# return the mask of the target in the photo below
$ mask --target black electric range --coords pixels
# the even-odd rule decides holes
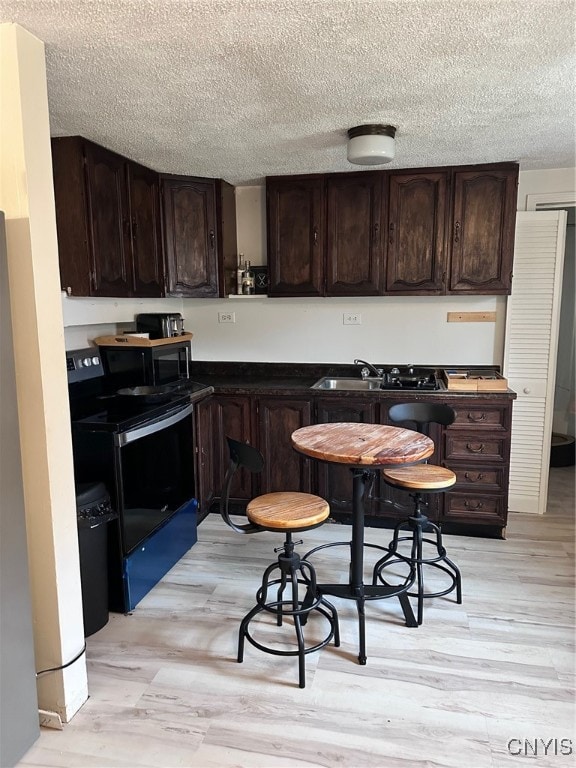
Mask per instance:
[[[131,403],[127,397],[122,398],[115,394],[105,395],[106,394],[90,395],[87,400],[71,402],[72,418],[74,429],[101,430],[112,432],[125,432],[145,424],[150,424],[178,412],[190,404],[211,394],[214,389],[204,384],[188,380],[184,380],[162,387],[170,394],[168,399],[160,403],[150,404]]]
[[[180,379],[162,385],[161,402],[147,403],[145,397],[117,395],[114,381],[105,373],[97,348],[67,352],[67,361],[75,482],[78,487],[102,482],[110,495],[112,507],[119,517],[108,523],[108,584],[109,610],[127,613],[132,610],[162,577],[196,542],[197,509],[195,472],[195,402],[211,394],[214,388],[186,379]],[[127,384],[136,387],[144,384],[136,380]]]

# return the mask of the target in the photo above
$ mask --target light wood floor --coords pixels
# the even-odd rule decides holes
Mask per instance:
[[[282,536],[272,534],[236,535],[214,515],[199,527],[199,542],[129,616],[112,614],[107,626],[87,640],[90,699],[63,731],[45,729],[20,766],[136,766],[210,768],[260,768],[324,766],[331,768],[491,767],[526,764],[537,748],[537,767],[574,765],[574,757],[560,754],[574,734],[574,468],[553,468],[548,512],[542,517],[511,514],[507,541],[446,535],[449,552],[462,569],[464,600],[460,607],[450,596],[427,602],[422,627],[405,628],[397,599],[381,601],[367,606],[368,665],[357,665],[357,621],[353,602],[335,601],[341,618],[341,648],[329,647],[307,657],[307,688],[298,689],[296,659],[265,655],[248,644],[243,665],[235,661],[238,621],[250,607],[260,578]],[[322,576],[345,578],[345,551],[331,549],[317,561]],[[317,544],[346,538],[346,527],[327,525],[305,534],[301,552]],[[389,540],[389,531],[369,528],[366,535],[377,544]],[[510,753],[524,750],[527,739],[529,757]]]

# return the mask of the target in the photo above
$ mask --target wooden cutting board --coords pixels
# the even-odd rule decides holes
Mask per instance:
[[[114,336],[102,336],[94,339],[94,343],[100,346],[144,347],[153,347],[161,345],[172,344],[192,340],[193,333],[186,332],[179,336],[156,339],[149,339],[127,334],[122,334]]]

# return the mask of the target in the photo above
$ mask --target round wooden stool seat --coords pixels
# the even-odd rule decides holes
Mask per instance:
[[[322,498],[312,494],[297,492],[276,492],[259,496],[249,502],[246,511],[248,519],[253,523],[263,528],[281,531],[296,531],[319,525],[328,518],[330,509],[328,502]]]
[[[401,489],[427,492],[442,491],[453,486],[456,482],[456,476],[454,472],[447,468],[435,465],[425,464],[413,465],[413,466],[393,468],[383,471],[382,475],[384,479],[389,485]]]

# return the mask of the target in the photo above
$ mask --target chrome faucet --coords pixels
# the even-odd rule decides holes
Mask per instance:
[[[359,359],[354,359],[354,365],[362,365],[361,374],[362,379],[368,378],[371,372],[377,378],[383,378],[383,369],[377,369],[371,364],[363,360]]]

